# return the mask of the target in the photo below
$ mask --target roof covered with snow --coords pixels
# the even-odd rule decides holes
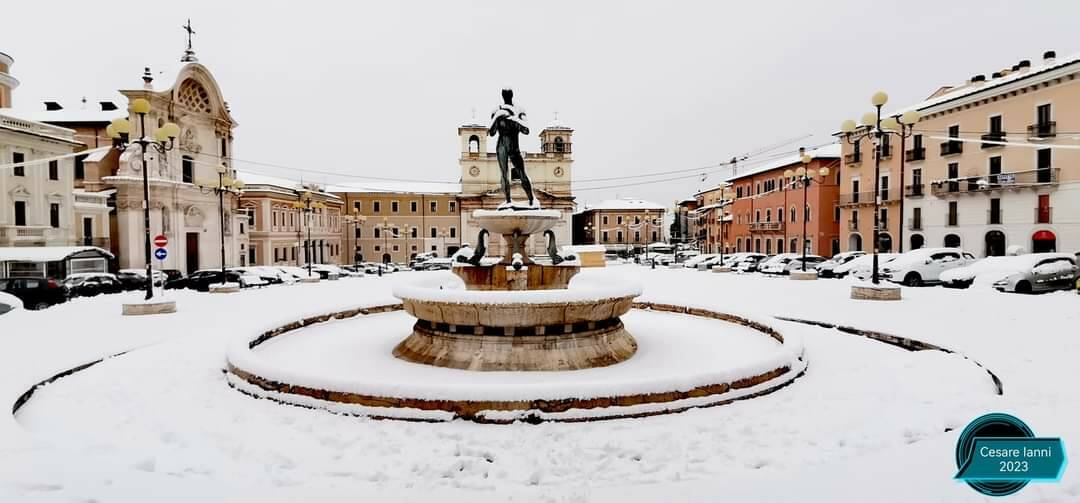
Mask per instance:
[[[31,107],[19,107],[18,112],[21,116],[38,122],[70,124],[71,123],[108,123],[115,119],[127,117],[127,98],[118,94],[117,95],[94,99],[62,101],[58,100],[47,100],[38,103]],[[63,108],[56,110],[48,110],[44,102],[51,102],[57,104]],[[115,105],[116,110],[103,110],[102,102],[107,102]]]
[[[772,170],[800,163],[802,157],[797,153],[769,161],[764,163],[744,170],[740,169],[731,177],[726,180],[729,181],[737,180]],[[813,159],[839,159],[841,152],[841,145],[838,143],[833,143],[807,152]]]
[[[78,253],[90,251],[97,252],[104,257],[115,258],[109,251],[93,246],[46,246],[44,247],[0,247],[0,262],[10,261],[31,262],[47,262],[60,261]]]
[[[618,198],[592,203],[586,203],[582,208],[581,212],[596,210],[666,210],[665,206],[645,200],[630,198]]]

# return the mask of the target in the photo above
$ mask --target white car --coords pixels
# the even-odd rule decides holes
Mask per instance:
[[[827,278],[835,275],[834,270],[840,266],[867,254],[862,251],[851,251],[847,252],[843,252],[835,255],[828,260],[817,265],[819,276]]]
[[[873,254],[867,253],[838,266],[833,269],[833,275],[838,278],[841,278],[849,275],[859,280],[867,280],[871,278],[873,265]],[[899,256],[898,254],[890,253],[878,253],[879,270]]]
[[[787,264],[800,255],[793,253],[781,253],[773,256],[760,263],[757,270],[762,273],[767,274],[782,274],[786,269]]]
[[[706,261],[714,257],[718,257],[718,254],[700,254],[689,258],[683,262],[683,268],[696,268],[698,264]]]
[[[985,287],[994,287],[1004,291],[1030,291],[1051,290],[1072,287],[1070,279],[1074,274],[1075,256],[1065,253],[1034,253],[1025,255],[988,257],[965,266],[949,270],[941,274],[940,279],[943,285],[952,288],[966,288],[973,285]],[[1036,273],[1049,269],[1051,264],[1059,264],[1062,274],[1036,278]],[[1023,285],[1020,281],[1027,281],[1027,286]],[[1015,276],[1015,281],[1010,280]]]
[[[661,265],[665,266],[670,264],[675,261],[675,256],[672,254],[654,254],[650,253],[649,261],[656,263],[657,265]]]
[[[923,248],[904,253],[881,269],[880,278],[908,286],[917,286],[939,283],[941,274],[948,270],[964,266],[977,260],[973,255],[958,248]]]
[[[787,262],[781,274],[787,275],[796,270],[803,270],[803,264],[804,258],[800,255]],[[808,254],[805,258],[806,265],[805,270],[810,271],[814,271],[821,263],[825,262],[824,257]]]

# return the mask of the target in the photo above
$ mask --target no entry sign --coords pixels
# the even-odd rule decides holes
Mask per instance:
[[[154,246],[161,248],[166,247],[168,243],[168,239],[165,235],[161,234],[154,237],[153,242]]]

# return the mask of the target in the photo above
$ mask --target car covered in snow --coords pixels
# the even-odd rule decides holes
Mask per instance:
[[[833,268],[833,276],[839,278],[850,276],[860,280],[867,280],[871,278],[873,265],[873,254],[865,254]],[[899,255],[892,253],[878,253],[879,273],[883,266],[891,262]]]
[[[1008,262],[1008,266],[1000,265],[991,272],[985,272],[974,279],[977,283],[992,281],[991,286],[1001,292],[1034,293],[1074,289],[1080,273],[1075,255],[1061,253],[1035,253],[1013,257],[992,257],[1015,259]]]
[[[800,270],[804,270],[803,265],[804,257],[798,256],[787,262],[781,274],[789,274],[793,271]],[[818,265],[826,261],[826,258],[816,255],[807,255],[805,258],[805,271],[815,271]]]
[[[835,277],[834,271],[836,268],[867,254],[862,251],[850,251],[837,254],[825,261],[818,264],[817,268],[819,276],[825,278]]]
[[[940,275],[946,271],[973,263],[977,260],[973,255],[958,248],[923,248],[903,253],[880,270],[880,275],[882,279],[912,287],[940,283]]]
[[[786,269],[788,263],[801,255],[794,253],[781,253],[772,256],[758,265],[758,272],[775,275],[782,274]]]
[[[684,268],[695,268],[701,263],[714,257],[718,257],[718,254],[699,254],[685,260],[682,264]]]
[[[68,290],[70,297],[88,297],[103,294],[119,293],[125,290],[124,286],[116,276],[110,273],[95,273],[78,273],[70,275],[64,280],[63,285]]]
[[[761,264],[768,260],[770,256],[758,253],[745,253],[733,259],[728,263],[733,271],[743,273],[756,272]]]

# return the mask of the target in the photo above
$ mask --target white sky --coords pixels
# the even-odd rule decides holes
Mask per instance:
[[[38,106],[44,98],[90,99],[140,85],[141,68],[175,66],[186,44],[181,24],[192,18],[197,56],[214,73],[237,120],[237,158],[350,175],[458,181],[456,126],[470,119],[474,107],[481,122],[499,101],[499,89],[511,85],[537,133],[558,109],[560,121],[574,127],[575,181],[703,167],[804,133],[815,136],[788,146],[823,144],[842,120],[870,111],[869,96],[880,88],[890,93],[890,107],[921,100],[940,86],[1008,67],[1025,58],[1037,64],[1044,50],[1053,49],[1061,56],[1080,51],[1076,30],[1080,1],[918,1],[564,2],[555,1],[305,2],[194,0],[178,3],[15,0],[4,4],[0,48],[17,60],[11,72],[23,82],[14,95],[17,110]],[[723,179],[717,171],[704,182],[698,177],[599,190],[594,188],[649,180],[579,182],[574,185],[580,204],[616,196],[645,198],[666,205]],[[297,179],[298,173],[237,163],[241,169]],[[539,149],[535,134],[525,144],[527,151]],[[326,182],[364,180],[316,176]]]

